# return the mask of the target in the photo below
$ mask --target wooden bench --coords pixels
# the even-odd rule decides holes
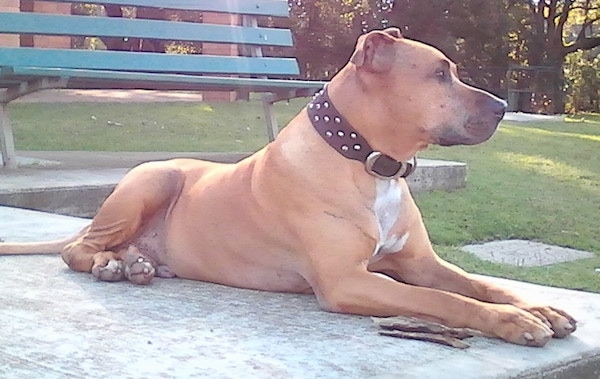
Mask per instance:
[[[157,52],[40,48],[32,47],[0,47],[0,144],[4,167],[17,167],[12,129],[7,106],[10,101],[36,91],[54,88],[87,89],[130,89],[228,91],[238,90],[262,93],[268,137],[272,141],[279,130],[271,106],[277,101],[311,95],[323,86],[322,82],[288,79],[299,74],[299,67],[295,58],[263,56],[263,47],[293,47],[292,33],[289,29],[258,26],[258,17],[265,16],[274,18],[289,17],[288,3],[284,0],[176,0],[51,0],[55,3],[79,3],[151,8],[181,11],[211,12],[240,15],[242,22],[240,26],[164,20],[26,12],[16,13],[0,12],[0,33],[9,34],[115,38],[121,40],[136,39],[227,44],[236,44],[243,56],[195,54],[178,54]]]

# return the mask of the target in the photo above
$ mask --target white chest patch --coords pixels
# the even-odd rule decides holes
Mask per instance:
[[[409,232],[399,235],[394,233],[393,228],[401,214],[402,196],[402,189],[397,180],[388,180],[376,179],[376,197],[373,209],[376,217],[379,231],[379,239],[374,252],[373,256],[381,255],[401,251],[409,237]]]

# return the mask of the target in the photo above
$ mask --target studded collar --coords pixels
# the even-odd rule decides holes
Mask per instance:
[[[327,92],[327,86],[315,95],[307,107],[308,114],[312,124],[321,137],[333,148],[344,157],[363,162],[368,173],[380,179],[395,179],[400,177],[404,178],[414,172],[417,164],[416,157],[413,157],[412,162],[400,162],[381,152],[373,150],[364,137],[359,134],[343,117],[332,104]]]

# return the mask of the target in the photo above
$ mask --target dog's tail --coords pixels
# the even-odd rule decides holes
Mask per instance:
[[[26,243],[0,242],[0,255],[19,255],[42,254],[58,254],[69,244],[77,240],[89,227],[86,227],[81,231],[69,237],[50,241],[32,242]]]

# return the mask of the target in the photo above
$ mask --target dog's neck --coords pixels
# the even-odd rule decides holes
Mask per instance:
[[[337,109],[328,95],[327,87],[315,95],[307,107],[308,116],[315,129],[319,134],[333,149],[346,158],[363,162],[368,173],[378,178],[385,179],[405,178],[413,172],[416,167],[416,158],[413,157],[412,162],[397,161],[389,155],[373,149],[365,138],[354,128]]]
[[[328,85],[328,95],[338,110],[353,127],[368,141],[374,150],[380,151],[390,156],[396,161],[408,161],[420,151],[425,149],[428,143],[419,135],[412,132],[408,125],[403,125],[401,120],[391,112],[390,108],[398,108],[401,104],[391,104],[393,100],[384,87],[385,83],[374,83],[371,77],[366,81],[353,65],[349,64],[340,71],[331,81]],[[360,92],[363,96],[355,96]],[[389,97],[382,100],[385,95]]]

